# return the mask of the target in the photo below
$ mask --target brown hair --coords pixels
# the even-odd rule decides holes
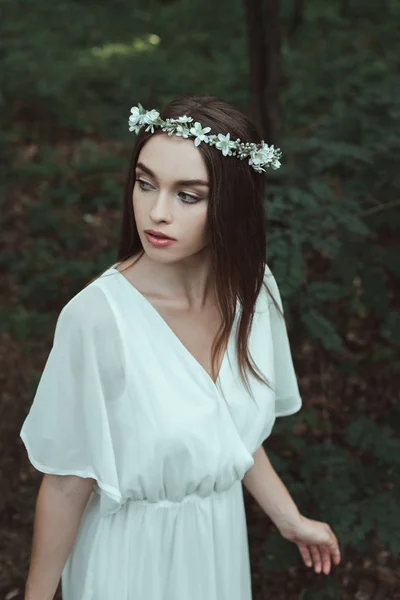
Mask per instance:
[[[217,299],[223,323],[213,344],[212,361],[212,370],[215,374],[217,357],[222,348],[226,347],[235,316],[237,299],[241,305],[241,313],[237,331],[236,344],[240,376],[247,389],[251,394],[246,368],[262,383],[269,384],[256,367],[248,348],[248,340],[254,314],[255,304],[263,282],[266,259],[266,228],[264,208],[264,175],[255,171],[248,163],[247,159],[241,160],[236,157],[226,157],[217,149],[206,144],[201,144],[197,147],[202,154],[209,176],[210,188],[207,223],[210,233],[210,249],[212,269],[215,274]],[[255,125],[240,111],[217,96],[188,94],[178,97],[159,111],[161,119],[172,118],[187,115],[200,122],[202,126],[211,128],[210,134],[230,133],[230,139],[259,143],[261,138]],[[143,127],[139,132],[134,146],[125,188],[123,214],[117,261],[123,261],[139,253],[139,259],[144,251],[136,226],[132,203],[132,197],[135,180],[135,169],[139,154],[147,140],[152,136],[163,132],[157,129],[152,133]],[[266,288],[278,311],[283,315],[264,281]]]

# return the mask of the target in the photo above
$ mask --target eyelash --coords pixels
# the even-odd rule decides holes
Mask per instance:
[[[188,197],[193,199],[193,201],[189,201],[181,199],[183,203],[188,204],[194,204],[201,200],[201,198],[199,197],[184,193],[181,193],[184,195]],[[147,189],[143,189],[142,184],[146,185],[150,185],[149,183],[144,181],[139,178],[134,179],[139,183],[139,187],[143,192],[150,191]]]

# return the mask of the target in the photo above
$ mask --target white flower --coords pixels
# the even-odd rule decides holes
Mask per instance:
[[[279,168],[280,164],[278,159],[281,154],[279,149],[275,149],[273,145],[269,147],[263,140],[261,143],[261,148],[256,148],[250,152],[250,159],[249,164],[253,165],[264,166],[268,165],[274,161],[276,161],[277,166],[274,168]]]
[[[146,131],[152,130],[150,131],[154,134],[154,127],[157,123],[158,118],[160,113],[157,110],[153,109],[152,110],[147,112],[144,116],[143,119],[143,123],[149,124],[147,128],[146,126]]]
[[[269,147],[265,146],[259,150],[259,154],[263,159],[266,162],[271,162],[274,157],[275,153],[274,147],[273,146]]]
[[[262,164],[255,164],[253,163],[251,157],[248,162],[250,166],[252,166],[256,171],[261,173],[265,171]]]
[[[235,142],[231,141],[230,138],[230,133],[227,133],[225,137],[223,134],[218,134],[218,140],[215,145],[219,150],[221,150],[224,156],[231,155],[232,153],[231,148],[235,147]]]
[[[175,133],[177,136],[181,136],[185,138],[188,138],[189,134],[189,130],[187,127],[180,125],[178,125],[176,129]]]
[[[264,157],[264,153],[262,149],[251,150],[250,155],[249,164],[258,167],[262,165],[265,161]]]
[[[202,128],[201,124],[199,122],[195,122],[194,126],[191,127],[189,131],[195,138],[194,142],[195,146],[198,146],[201,142],[202,141],[207,142],[209,137],[205,134],[212,130],[210,129],[212,128],[208,127]]]
[[[129,125],[129,131],[135,131],[135,133],[137,133],[137,129],[139,129],[142,127],[142,123],[141,118],[143,117],[137,116],[130,116],[128,121]]]
[[[153,109],[152,110],[147,112],[144,116],[143,119],[145,123],[151,124],[157,120],[158,118],[160,113],[157,110]]]
[[[139,134],[138,133],[143,125],[139,124],[135,125],[129,124],[129,131],[134,131],[135,134]]]
[[[184,115],[173,120],[179,123],[185,123],[192,122],[193,120],[193,118],[189,116],[185,115]]]
[[[271,167],[275,170],[279,168],[281,165],[281,163],[278,158],[274,158],[271,163]]]
[[[129,118],[129,121],[137,121],[140,119],[141,115],[139,107],[135,106],[131,108],[131,114]]]
[[[279,157],[277,155],[278,151],[274,149],[274,146],[269,147],[262,141],[262,147],[253,149],[250,154],[249,164],[255,168],[257,167],[263,171],[265,171],[264,167],[271,163]],[[280,166],[279,160],[276,164],[278,164],[277,168]]]
[[[145,121],[144,120],[146,112],[143,108],[139,102],[138,106],[131,107],[131,114],[129,117],[129,129],[130,131],[134,130],[137,134],[137,126],[141,127]]]

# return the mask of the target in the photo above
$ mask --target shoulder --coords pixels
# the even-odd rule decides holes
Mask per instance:
[[[89,334],[93,335],[100,334],[106,335],[112,333],[116,328],[116,320],[113,308],[104,285],[100,279],[96,279],[81,290],[70,299],[62,308],[59,314],[56,325],[56,333],[68,329],[69,333],[76,332]]]
[[[48,369],[52,368],[55,372],[75,386],[87,385],[93,388],[100,385],[106,397],[114,398],[125,390],[127,368],[126,367],[125,343],[122,334],[122,329],[104,290],[94,280],[70,299],[62,308],[57,319]]]

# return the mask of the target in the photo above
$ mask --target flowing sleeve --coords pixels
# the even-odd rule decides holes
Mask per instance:
[[[109,413],[125,389],[125,374],[123,349],[115,316],[102,289],[93,285],[85,288],[70,300],[61,311],[57,320],[52,347],[43,371],[31,406],[20,431],[20,436],[26,448],[29,460],[37,470],[48,474],[71,475],[95,479],[106,511],[120,506],[121,496],[109,417]]]
[[[277,309],[271,298],[268,295],[269,317],[273,350],[274,375],[275,391],[275,417],[287,416],[299,411],[302,405],[302,400],[300,394],[292,357],[286,324],[282,316]],[[269,289],[281,310],[284,311],[281,297],[277,283],[270,269],[266,265],[265,276],[265,281]]]

